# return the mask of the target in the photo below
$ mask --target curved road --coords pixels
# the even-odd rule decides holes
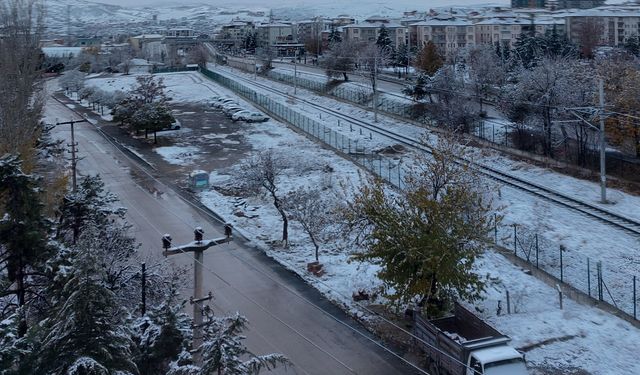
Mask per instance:
[[[204,254],[204,293],[211,291],[215,297],[211,305],[217,315],[239,311],[249,319],[247,346],[256,354],[279,352],[284,354],[293,362],[293,366],[286,369],[278,369],[274,373],[301,374],[406,374],[420,373],[383,348],[358,324],[329,302],[315,290],[260,252],[248,246],[238,238],[234,242],[211,248]],[[169,187],[154,178],[95,130],[102,124],[93,117],[95,125],[84,123],[76,124],[76,138],[81,159],[78,164],[80,174],[100,174],[104,179],[107,189],[118,195],[122,205],[128,209],[127,219],[133,226],[137,240],[142,244],[141,250],[158,262],[168,262],[193,269],[192,255],[182,254],[165,259],[160,254],[160,235],[170,232],[176,245],[191,241],[193,228],[200,225],[205,229],[205,238],[222,237],[220,225],[204,212],[185,202]],[[50,99],[46,107],[46,122],[66,121],[80,117],[67,106]],[[68,127],[59,126],[53,133],[69,141]],[[189,296],[191,285],[187,285],[183,295]]]

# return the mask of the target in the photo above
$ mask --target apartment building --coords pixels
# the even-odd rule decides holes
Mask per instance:
[[[250,21],[235,20],[228,24],[222,25],[219,33],[217,36],[216,41],[223,44],[231,46],[240,47],[244,42],[247,36],[253,33],[255,29],[254,23]]]
[[[273,46],[280,44],[285,44],[297,42],[294,32],[294,26],[289,23],[269,23],[265,24],[260,24],[256,26],[257,45],[262,47]]]
[[[565,22],[564,18],[558,17],[540,17],[532,19],[528,17],[526,18],[517,16],[515,17],[501,17],[489,18],[479,21],[474,24],[476,44],[489,44],[494,45],[499,42],[503,46],[513,47],[520,35],[524,33],[531,33],[533,29],[537,35],[542,35],[555,27],[556,31],[561,34],[565,32]]]
[[[349,41],[358,42],[376,42],[381,29],[384,25],[392,42],[392,46],[396,48],[402,44],[404,44],[407,38],[407,32],[408,28],[402,25],[386,21],[384,22],[364,22],[356,24],[347,25],[342,27],[344,39]]]
[[[475,45],[475,37],[474,26],[469,19],[443,15],[445,16],[440,16],[432,17],[424,21],[409,25],[411,29],[410,33],[415,34],[416,42],[417,46],[424,46],[429,41],[433,42],[442,54],[448,55],[460,48]]]
[[[330,30],[333,24],[331,20],[321,17],[317,17],[312,19],[299,21],[295,24],[295,33],[297,40],[303,43],[308,40],[315,39],[321,36],[322,33]]]
[[[569,13],[565,16],[567,34],[572,41],[579,43],[585,33],[597,33],[599,41],[598,45],[605,46],[622,46],[627,39],[631,37],[640,35],[640,6],[630,6],[628,7],[603,7],[575,12]]]

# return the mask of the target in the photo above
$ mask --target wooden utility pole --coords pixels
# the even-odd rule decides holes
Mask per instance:
[[[173,247],[171,245],[172,238],[168,233],[162,237],[163,249],[162,255],[166,256],[180,254],[190,252],[194,252],[194,287],[193,296],[189,299],[193,306],[193,317],[194,321],[193,328],[193,345],[192,350],[194,357],[194,361],[198,366],[202,366],[202,358],[201,347],[203,343],[203,332],[202,334],[203,320],[201,302],[212,299],[212,295],[210,292],[207,297],[202,295],[203,277],[202,273],[203,263],[203,254],[206,249],[221,244],[227,243],[232,240],[232,228],[230,224],[225,224],[225,237],[207,240],[203,240],[204,230],[200,227],[195,228],[194,233],[194,241],[181,246]]]

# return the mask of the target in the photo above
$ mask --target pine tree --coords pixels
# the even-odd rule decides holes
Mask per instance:
[[[633,35],[625,40],[624,45],[624,49],[631,54],[635,56],[639,56],[640,54],[640,41],[637,35]]]
[[[328,41],[330,46],[336,43],[341,43],[342,41],[342,37],[340,33],[335,26],[336,25],[332,25],[331,28],[330,33],[328,37]]]
[[[51,254],[52,249],[47,243],[47,234],[49,226],[43,215],[43,206],[40,199],[40,191],[37,185],[38,179],[33,176],[24,174],[21,170],[22,164],[18,157],[11,155],[5,155],[0,160],[0,226],[0,257],[4,271],[1,284],[4,288],[3,295],[15,295],[19,308],[26,305],[30,297],[31,283],[34,273],[43,267],[45,262]],[[26,319],[22,316],[18,333],[21,337],[26,333],[27,327]]]
[[[42,336],[41,345],[37,353],[36,373],[96,374],[111,374],[118,370],[125,374],[138,374],[138,369],[131,359],[130,349],[133,344],[124,328],[126,315],[124,310],[116,303],[114,294],[101,283],[102,271],[93,254],[95,251],[93,237],[85,233],[80,239],[71,269],[72,275],[59,293],[52,315],[42,323]]]
[[[164,303],[158,307],[153,309],[146,315],[136,320],[133,326],[134,360],[141,374],[166,374],[169,370],[170,362],[178,360],[179,355],[185,347],[186,341],[191,334],[190,318],[182,312],[185,303],[176,303],[177,289],[177,284],[173,283]]]
[[[243,342],[245,338],[241,333],[245,329],[247,322],[246,318],[237,314],[231,317],[218,318],[209,313],[207,325],[204,330],[204,342],[202,346],[203,364],[200,375],[213,375],[217,374],[236,375],[258,374],[262,370],[270,370],[280,365],[286,365],[290,362],[286,357],[280,354],[270,354],[257,356],[249,352]],[[240,358],[248,355],[250,359],[244,361]]]
[[[66,233],[70,232],[73,236],[73,242],[75,242],[86,226],[90,224],[101,227],[116,219],[124,219],[125,209],[121,207],[115,207],[114,205],[118,200],[114,194],[105,191],[103,182],[99,175],[94,176],[87,176],[82,179],[79,184],[76,192],[70,192],[64,196],[62,204],[60,205],[57,232],[57,238],[64,238]]]
[[[392,47],[393,42],[389,36],[389,33],[387,29],[384,24],[382,24],[379,29],[378,36],[376,41],[376,45],[381,49],[387,47]]]
[[[412,97],[415,101],[420,101],[426,97],[428,93],[426,85],[428,81],[424,74],[419,74],[414,85],[403,88],[403,93]]]

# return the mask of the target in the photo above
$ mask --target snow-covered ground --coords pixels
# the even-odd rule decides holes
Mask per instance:
[[[616,304],[629,314],[633,311],[632,302],[633,291],[632,282],[633,275],[637,275],[640,262],[640,243],[637,237],[575,212],[554,206],[548,202],[508,187],[499,188],[494,201],[504,218],[499,238],[504,245],[511,246],[513,231],[512,224],[517,224],[523,232],[538,233],[539,237],[541,262],[549,262],[544,268],[556,276],[560,276],[558,252],[561,244],[566,248],[563,255],[565,281],[587,292],[587,258],[590,264],[592,295],[595,287],[595,263],[602,261],[604,280],[612,295],[605,294],[605,300]],[[513,160],[494,151],[468,147],[469,157],[476,162],[496,167],[504,171],[590,203],[599,204],[597,193],[599,185],[593,182],[581,180],[523,162]],[[298,89],[296,97],[308,100],[369,122],[373,124],[373,114],[358,107],[315,94],[306,90]],[[356,126],[350,126],[299,102],[289,100],[286,105],[290,108],[295,108],[322,123],[328,128],[349,137],[358,136],[360,129]],[[614,189],[608,189],[614,203],[605,205],[606,209],[634,218],[640,218],[640,198]],[[379,116],[378,125],[417,140],[425,129],[384,116]],[[390,140],[364,130],[364,135],[369,137],[367,151],[372,152],[392,144]],[[293,95],[292,86],[259,78],[257,80]],[[244,77],[253,79],[251,75],[227,68],[218,67],[216,71]],[[534,241],[533,235],[518,237],[524,247],[530,248]],[[437,140],[437,135],[431,133],[428,138],[433,142]],[[270,95],[268,91],[256,87],[255,91]],[[382,165],[382,176],[387,176],[389,172],[384,170],[386,163]]]
[[[580,368],[594,374],[640,374],[640,366],[635,362],[634,343],[640,342],[640,331],[622,320],[593,308],[566,301],[563,310],[559,310],[556,290],[531,277],[499,255],[489,251],[478,265],[480,271],[490,273],[499,283],[489,289],[485,300],[475,305],[499,330],[513,338],[515,347],[521,347],[552,339],[549,343],[530,349],[526,358],[536,366],[563,366]],[[284,249],[273,245],[282,227],[278,215],[267,198],[242,198],[226,196],[215,190],[201,194],[204,202],[240,230],[258,246],[291,270],[298,273],[334,301],[343,304],[355,314],[364,314],[351,299],[351,293],[358,289],[371,289],[380,284],[375,277],[376,268],[371,265],[348,262],[349,254],[329,243],[322,245],[320,259],[328,273],[318,279],[306,272],[306,263],[313,260],[313,248],[295,221],[291,225],[291,247]],[[571,212],[553,207],[517,192],[502,188],[496,202],[504,207],[505,221],[528,223],[550,239],[565,243],[568,248],[564,262],[586,254],[613,264],[622,271],[635,272],[633,265],[639,258],[633,249],[637,248],[636,240],[627,235]],[[334,190],[339,193],[344,189],[356,189],[362,182],[362,170],[274,120],[263,124],[255,124],[244,136],[255,149],[273,148],[283,155],[288,155],[292,161],[282,178],[281,190],[285,192],[298,186],[326,186],[328,195]],[[173,100],[180,102],[205,102],[214,94],[233,96],[232,92],[206,80],[196,73],[162,74]],[[557,190],[582,194],[594,185],[484,152],[481,156],[495,165],[502,161],[505,168],[530,177],[543,176],[545,184],[552,183]],[[287,104],[339,131],[351,137],[360,137],[359,131],[324,116],[298,102]],[[300,96],[369,120],[371,115],[357,108],[300,90]],[[121,90],[133,83],[134,77],[114,77],[88,80],[104,89]],[[416,136],[418,131],[415,127],[382,116],[379,123]],[[211,174],[212,185],[224,185],[230,171],[216,171]],[[505,315],[505,292],[508,288],[517,314]],[[388,145],[388,141],[373,135],[367,147],[373,149]],[[638,206],[639,199],[617,191],[623,201]],[[502,300],[503,314],[496,316],[497,300]],[[320,172],[329,164],[333,170],[330,177]],[[179,154],[192,152],[180,147],[171,151]],[[249,103],[239,99],[240,103],[250,108]],[[162,156],[171,160],[171,153]],[[363,143],[369,135],[363,134]],[[172,160],[177,164],[186,161]]]

